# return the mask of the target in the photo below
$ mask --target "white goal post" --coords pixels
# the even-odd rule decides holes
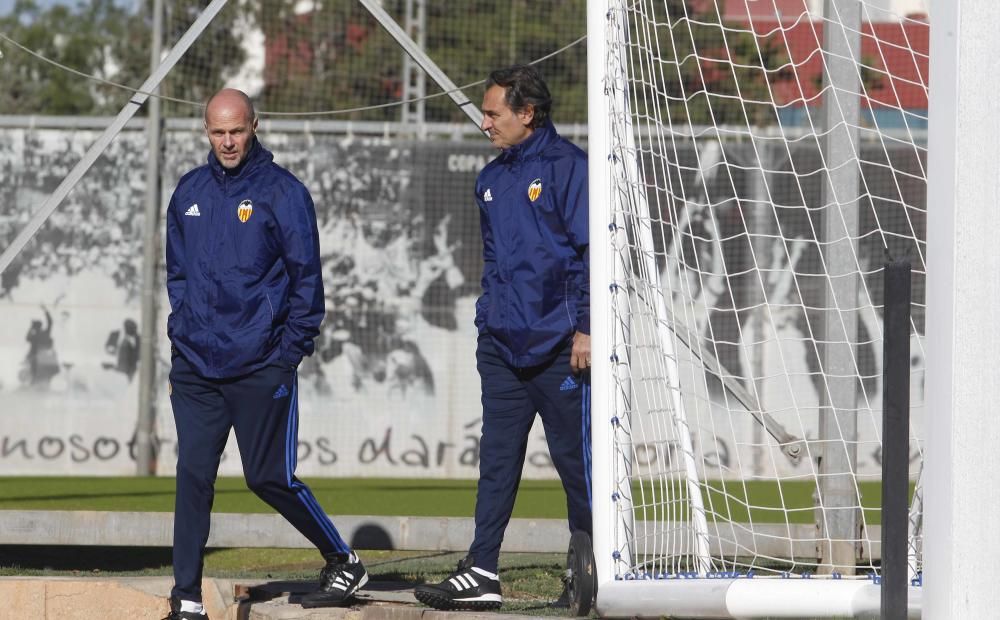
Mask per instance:
[[[588,8],[589,124],[593,349],[593,490],[597,609],[602,616],[763,617],[856,617],[877,614],[880,606],[883,264],[891,258],[912,263],[910,478],[913,494],[909,533],[909,615],[920,615],[922,561],[923,360],[926,259],[926,145],[929,41],[927,15],[893,15],[882,2],[852,0],[749,2],[745,0],[590,0]]]

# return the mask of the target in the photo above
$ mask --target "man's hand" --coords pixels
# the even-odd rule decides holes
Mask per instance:
[[[589,371],[591,364],[591,340],[590,335],[579,332],[576,332],[573,337],[573,341],[570,361],[572,372],[578,374],[584,371]]]

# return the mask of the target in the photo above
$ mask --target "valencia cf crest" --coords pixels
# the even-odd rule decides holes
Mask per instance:
[[[536,178],[536,179],[532,181],[528,188],[528,196],[531,202],[534,202],[538,199],[542,192],[542,183],[540,178]]]
[[[241,202],[240,201],[237,212],[238,218],[242,223],[246,223],[251,216],[253,211],[253,206],[251,201],[248,199]]]

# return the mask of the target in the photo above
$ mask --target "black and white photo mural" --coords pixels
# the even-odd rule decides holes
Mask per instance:
[[[496,152],[485,139],[421,141],[310,131],[307,126],[273,129],[264,124],[261,142],[311,189],[320,231],[327,313],[315,351],[300,367],[299,475],[476,478],[481,408],[475,357],[474,303],[480,291],[481,249],[478,212],[473,196],[474,178]],[[0,469],[6,474],[128,475],[135,471],[133,437],[137,419],[140,298],[146,147],[144,132],[130,128],[117,138],[0,278]],[[793,206],[815,204],[819,190],[808,150],[775,155],[766,182],[738,168],[757,157],[743,145],[693,145],[679,153],[672,188],[685,187],[685,203],[660,216],[679,232],[660,246],[662,279],[682,286],[688,304],[702,309],[687,327],[695,339],[708,342],[729,376],[771,375],[790,369],[794,394],[764,394],[779,413],[793,405],[815,409],[818,401],[814,336],[803,319],[818,306],[822,288],[815,212]],[[5,248],[96,138],[98,131],[4,127],[0,131],[0,242]],[[868,234],[877,216],[883,228],[907,224],[885,217],[905,192],[906,202],[924,204],[921,185],[886,174],[884,187],[871,187],[862,217],[859,261],[873,272],[883,259],[882,240]],[[161,278],[158,288],[156,436],[158,474],[174,474],[174,425],[167,395],[168,350],[165,325],[169,308]],[[198,130],[168,129],[165,138],[163,205],[182,173],[204,162],[209,148]],[[866,393],[876,394],[880,364],[878,311],[860,317],[858,363]],[[705,455],[712,454],[724,477],[727,459],[746,458],[759,430],[748,419],[734,422],[726,445],[695,445]],[[525,476],[555,478],[538,424],[530,439]],[[920,215],[917,246],[906,240],[909,230],[888,238],[898,257],[923,252],[923,221]],[[922,333],[923,273],[914,276],[915,326]],[[240,475],[236,444],[229,442],[220,474]],[[765,323],[753,319],[762,286],[773,311]],[[878,454],[859,454],[860,469],[877,467]],[[874,275],[865,282],[876,297],[882,293]],[[758,347],[750,356],[751,344],[766,340],[781,346]],[[903,171],[919,162],[899,160],[893,167]],[[765,201],[787,206],[781,209],[755,209]],[[780,231],[787,243],[768,243]]]
[[[299,472],[303,475],[353,475],[475,477],[478,471],[479,385],[474,360],[476,333],[473,320],[481,270],[478,213],[473,196],[474,177],[495,153],[487,142],[419,142],[301,132],[261,132],[262,142],[310,188],[316,206],[328,310],[314,355],[304,360],[299,373],[300,415]],[[143,132],[124,131],[2,276],[0,303],[6,327],[0,335],[0,467],[9,474],[128,474],[134,471],[133,435],[136,423],[143,209],[145,178]],[[0,238],[8,244],[96,138],[97,131],[1,129]],[[174,429],[167,393],[166,295],[159,289],[156,429],[158,473],[173,474]],[[170,131],[166,137],[164,203],[183,172],[204,162],[208,151],[204,136],[195,131]],[[553,476],[540,429],[534,440],[527,475]],[[230,442],[221,473],[240,474],[235,442]]]

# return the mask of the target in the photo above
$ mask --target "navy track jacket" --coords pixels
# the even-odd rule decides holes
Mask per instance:
[[[228,378],[244,375],[275,362],[294,366],[312,352],[325,309],[317,226],[313,202],[305,186],[286,170],[274,163],[272,155],[256,139],[240,168],[227,171],[210,152],[207,163],[182,176],[168,206],[166,259],[168,295],[172,311],[168,319],[168,335],[173,346],[205,378]]]
[[[588,181],[586,153],[557,134],[550,121],[535,130],[525,141],[505,150],[484,168],[478,178],[475,192],[480,212],[484,254],[483,292],[476,305],[476,324],[481,335],[487,334],[492,338],[501,357],[512,366],[523,369],[550,361],[576,332],[590,334]]]

